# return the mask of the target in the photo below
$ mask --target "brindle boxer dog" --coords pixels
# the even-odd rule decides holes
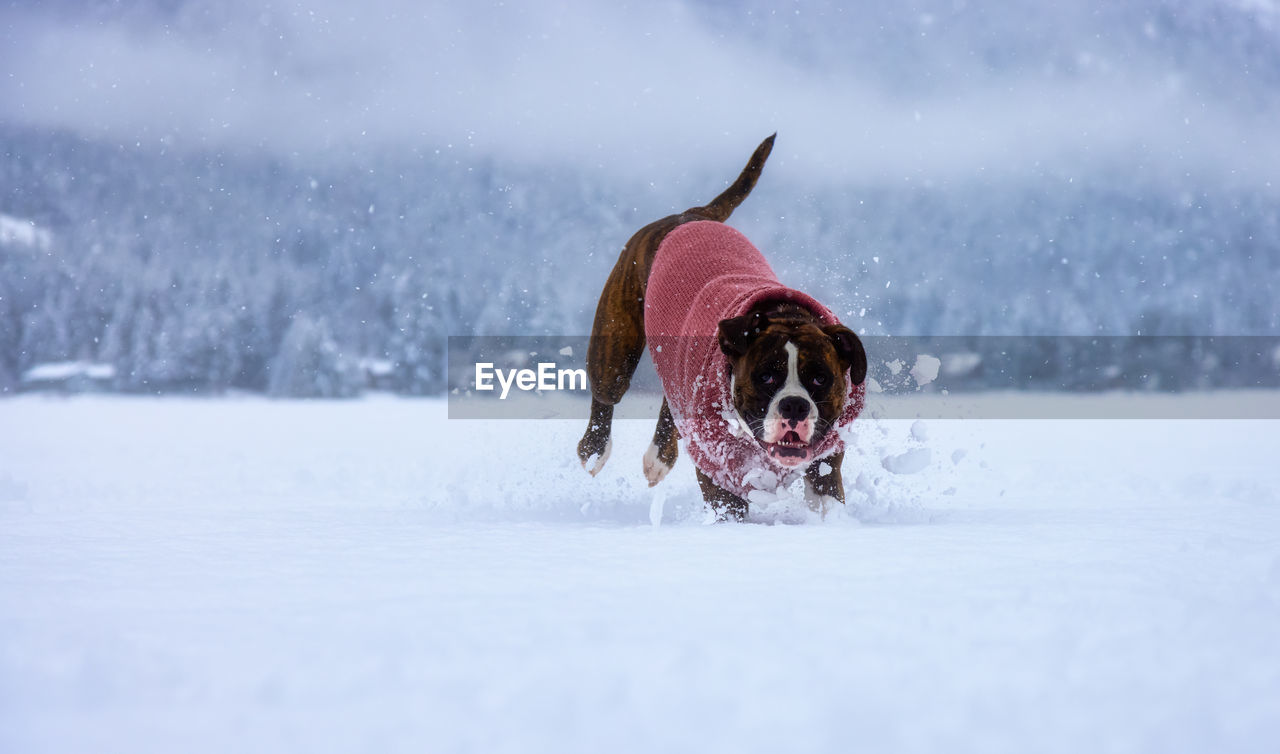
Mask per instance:
[[[610,456],[612,411],[627,390],[648,338],[666,392],[651,445],[644,457],[644,473],[651,487],[663,479],[678,457],[678,439],[684,433],[704,498],[720,518],[743,519],[747,513],[752,465],[760,466],[775,483],[787,483],[802,473],[810,505],[825,511],[830,502],[845,502],[840,468],[844,450],[835,429],[851,420],[861,408],[867,360],[859,339],[823,306],[802,293],[782,286],[754,247],[724,223],[755,186],[773,146],[775,134],[759,145],[735,183],[709,203],[646,225],[627,242],[601,293],[588,346],[587,368],[592,394],[591,419],[577,449],[580,461],[594,477]],[[712,299],[745,302],[741,311],[725,310],[730,316],[693,328],[710,331],[703,337],[664,338],[701,311],[701,296],[719,279],[763,281]],[[690,357],[723,372],[710,378],[717,389],[690,388],[675,384],[681,370],[668,360]],[[652,272],[666,299],[674,296],[667,291],[707,278],[713,282],[694,292],[679,290],[685,310],[670,313],[671,304],[645,303]],[[741,249],[747,270],[740,275],[738,257],[732,257],[723,276],[706,268],[725,256],[723,249]],[[693,267],[686,272],[678,267],[682,253]],[[661,246],[664,254],[655,273],[655,259]],[[726,433],[723,440],[709,441],[716,432]],[[662,348],[687,349],[674,355]]]

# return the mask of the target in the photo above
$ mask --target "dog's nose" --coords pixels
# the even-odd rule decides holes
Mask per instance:
[[[781,400],[778,405],[778,410],[783,418],[795,424],[807,418],[810,410],[809,403],[803,398],[796,396],[789,396]]]

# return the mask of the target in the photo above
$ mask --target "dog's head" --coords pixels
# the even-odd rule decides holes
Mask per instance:
[[[834,425],[844,408],[850,386],[845,375],[855,386],[864,380],[867,369],[866,354],[858,337],[846,326],[821,324],[807,310],[789,303],[769,309],[750,312],[742,316],[723,320],[718,325],[719,344],[732,366],[731,388],[734,407],[763,448],[775,462],[788,467],[801,467],[813,460],[813,450]]]

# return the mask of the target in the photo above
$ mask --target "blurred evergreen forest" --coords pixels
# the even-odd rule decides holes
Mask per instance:
[[[384,387],[408,394],[431,394],[443,391],[445,338],[449,335],[583,334],[588,332],[596,298],[618,250],[635,229],[680,205],[638,211],[630,200],[647,192],[625,182],[610,185],[574,171],[502,165],[493,160],[466,161],[433,152],[386,154],[343,167],[317,167],[276,159],[114,145],[65,134],[6,129],[0,175],[3,214],[43,231],[42,240],[0,239],[0,385],[12,391],[25,371],[38,364],[76,360],[114,364],[114,389],[135,392],[251,390],[283,395],[346,395],[360,390],[360,360],[389,361]],[[1050,175],[1023,182],[968,186],[848,186],[820,191],[770,183],[767,175],[734,221],[763,249],[785,282],[812,291],[863,333],[907,335],[1235,335],[1280,333],[1276,294],[1280,278],[1280,207],[1265,193],[1127,181],[1120,175],[1069,180]],[[699,204],[722,188],[727,176],[684,177],[685,205]],[[771,210],[779,204],[794,208],[785,218]]]

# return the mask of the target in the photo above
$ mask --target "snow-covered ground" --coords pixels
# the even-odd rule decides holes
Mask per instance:
[[[754,516],[755,524],[702,526],[695,481],[686,458],[670,474],[661,504],[645,486],[639,468],[651,423],[622,422],[605,472],[590,480],[572,459],[580,421],[448,421],[441,401],[377,398],[341,403],[26,396],[0,401],[0,752],[473,751],[1271,752],[1280,730],[1280,422],[1227,420],[929,421],[863,421],[846,467],[851,514],[816,522],[785,502]],[[1083,416],[1105,414],[1107,397],[1076,397]]]

